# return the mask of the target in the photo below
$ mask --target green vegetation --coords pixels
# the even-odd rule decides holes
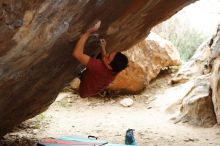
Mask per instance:
[[[184,61],[186,61],[190,59],[193,55],[196,50],[206,39],[206,37],[205,36],[194,29],[191,29],[189,28],[178,34],[175,33],[171,34],[169,39],[174,45],[178,50],[180,54],[181,59]]]
[[[173,44],[178,50],[180,54],[181,59],[184,61],[186,61],[190,59],[193,55],[197,48],[206,40],[208,36],[204,34],[201,33],[195,29],[191,28],[187,21],[188,20],[181,20],[180,22],[180,18],[176,17],[174,17],[169,20],[160,24],[153,28],[153,32],[157,33],[159,35],[165,39],[166,39],[172,42]]]

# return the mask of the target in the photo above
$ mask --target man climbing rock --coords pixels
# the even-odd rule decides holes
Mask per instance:
[[[109,84],[114,80],[118,73],[126,68],[128,64],[128,59],[125,55],[120,52],[105,53],[106,42],[104,39],[100,39],[100,46],[102,49],[102,58],[100,59],[93,58],[84,53],[83,50],[86,42],[91,33],[97,31],[100,26],[101,22],[99,20],[99,22],[95,24],[92,28],[88,29],[81,37],[78,41],[73,51],[73,56],[82,64],[86,66],[86,70],[83,73],[81,78],[81,82],[79,88],[79,93],[82,98],[91,96],[99,94],[101,92],[106,89]]]

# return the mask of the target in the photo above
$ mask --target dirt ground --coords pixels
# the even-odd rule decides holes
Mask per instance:
[[[64,136],[77,135],[83,136],[92,135],[96,136],[100,139],[106,140],[112,143],[124,143],[125,131],[130,128],[135,129],[135,136],[138,146],[220,146],[220,126],[216,125],[210,128],[195,127],[182,123],[175,124],[170,120],[171,116],[164,111],[163,107],[157,105],[161,105],[154,101],[160,96],[160,102],[164,102],[168,97],[164,96],[166,91],[171,86],[167,84],[171,76],[163,73],[157,80],[153,81],[147,89],[140,95],[125,96],[104,98],[99,98],[95,97],[82,99],[77,94],[64,93],[53,103],[47,111],[23,123],[12,132],[6,135],[3,140],[0,141],[0,145],[5,146],[29,146],[36,145],[37,141],[43,138]],[[127,97],[134,99],[134,104],[129,107],[124,107],[120,104],[120,100]]]

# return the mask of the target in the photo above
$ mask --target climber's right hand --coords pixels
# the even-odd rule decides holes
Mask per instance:
[[[87,30],[88,33],[92,33],[97,31],[100,27],[101,23],[100,19],[95,25]]]

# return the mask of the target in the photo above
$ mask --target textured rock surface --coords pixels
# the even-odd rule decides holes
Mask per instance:
[[[211,44],[212,53],[210,57],[208,62],[209,62],[212,69],[211,73],[212,73],[211,79],[212,97],[215,112],[218,123],[220,123],[220,24],[219,24],[216,35],[212,38],[211,42],[210,46]]]
[[[137,93],[141,92],[152,79],[156,78],[160,71],[162,69],[169,66],[173,66],[180,65],[180,62],[181,63],[179,54],[176,48],[169,41],[165,40],[159,36],[154,33],[150,33],[148,37],[127,51],[125,51],[125,54],[134,62],[130,62],[129,67],[118,75],[113,83],[109,86],[109,90],[110,90],[117,93],[122,93],[126,94]]]
[[[201,75],[204,73],[206,69],[205,66],[211,54],[211,48],[207,42],[206,42],[200,46],[196,51],[195,53],[190,60],[182,65],[177,74],[173,77],[171,81],[173,84],[176,83],[182,83],[188,81],[188,80]]]
[[[146,82],[148,83],[158,75],[163,68],[171,66],[176,66],[181,64],[180,58],[179,54],[177,50],[172,44],[172,43],[162,38],[154,33],[150,33],[150,34],[147,38],[136,45],[134,46],[126,52],[127,56],[133,61],[138,64],[142,67],[145,73],[146,78]]]
[[[146,78],[143,70],[139,65],[133,62],[129,62],[129,67],[120,73],[118,75],[114,81],[110,84],[107,90],[114,94],[132,94],[141,92],[146,86],[145,82]]]
[[[157,1],[147,0],[137,0],[139,1],[125,0],[116,1],[110,0],[47,0],[0,0],[0,79],[0,135],[3,135],[10,130],[16,125],[28,118],[32,117],[37,114],[43,111],[54,101],[57,94],[64,85],[74,77],[73,73],[78,63],[72,59],[71,54],[72,49],[80,35],[94,20],[99,19],[103,21],[100,33],[106,36],[108,42],[108,51],[128,49],[131,46],[147,35],[152,27],[158,23],[168,18],[185,6],[197,0],[180,0],[176,1],[170,0],[161,0]],[[96,52],[90,50],[90,55]]]
[[[176,123],[177,122],[190,123],[190,124],[198,126],[203,126],[208,127],[213,125],[216,124],[216,118],[215,113],[213,109],[213,105],[211,96],[210,85],[209,78],[210,80],[210,74],[201,76],[189,81],[191,83],[186,83],[186,87],[185,85],[186,90],[180,89],[185,91],[185,93],[181,93],[185,96],[179,95],[179,94],[178,90],[174,91],[173,95],[176,95],[176,98],[179,98],[175,106],[174,102],[172,105],[173,106],[168,108],[173,108],[174,106],[178,107],[180,111],[178,115],[174,118]],[[184,86],[181,86],[182,89]]]
[[[220,59],[220,24],[217,30],[217,32],[209,42],[202,45],[196,52],[190,61],[185,64],[178,74],[179,76],[173,80],[173,83],[190,80],[184,84],[180,84],[179,87],[185,92],[178,92],[181,90],[177,90],[173,93],[177,95],[180,93],[179,97],[176,101],[172,103],[168,110],[175,111],[175,107],[180,109],[177,117],[175,120],[177,121],[188,122],[192,124],[197,125],[209,126],[215,124],[216,122],[220,123],[220,110],[219,81],[220,75],[219,77]],[[186,86],[186,90],[182,89]]]
[[[220,57],[217,57],[219,58],[215,59],[213,69],[211,81],[212,91],[212,99],[213,103],[216,116],[218,123],[220,123]]]

